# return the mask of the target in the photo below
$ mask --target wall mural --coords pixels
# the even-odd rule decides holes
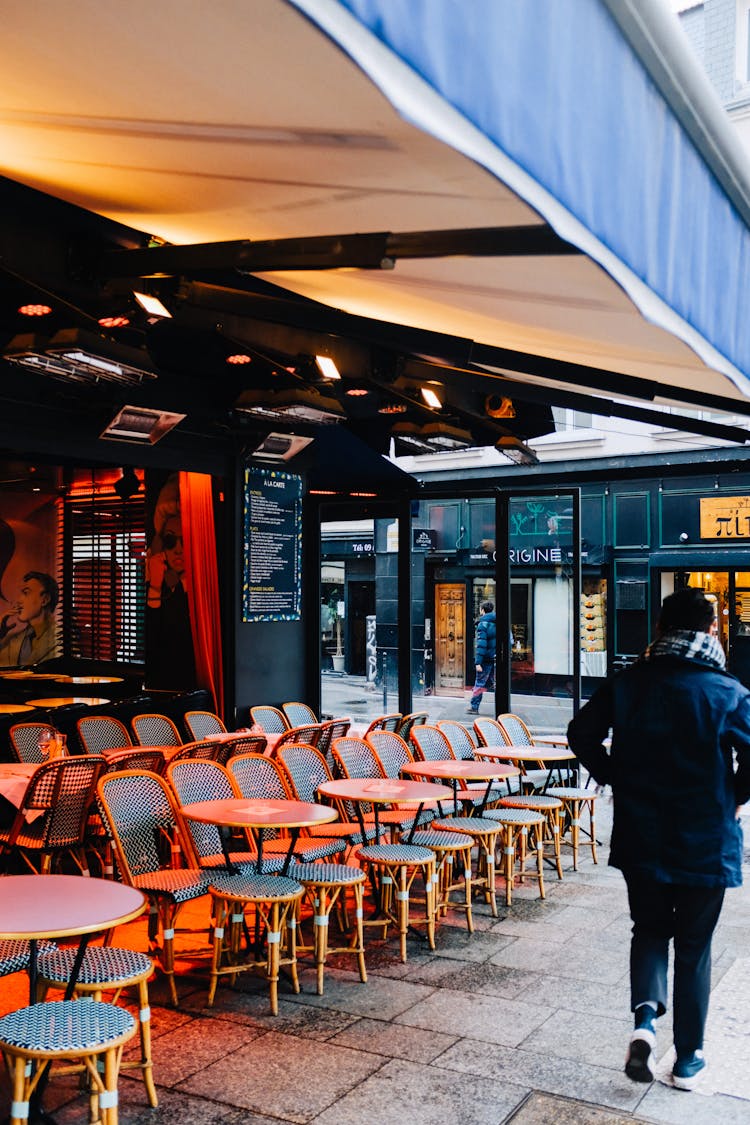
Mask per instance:
[[[0,668],[22,667],[40,663],[62,654],[58,618],[60,611],[60,591],[57,579],[58,561],[55,556],[60,510],[57,496],[38,492],[8,492],[0,495]]]
[[[165,475],[146,471],[147,517],[146,598],[146,688],[166,690],[189,690],[196,687],[194,650],[185,579],[186,568],[189,563],[184,551],[178,473]]]

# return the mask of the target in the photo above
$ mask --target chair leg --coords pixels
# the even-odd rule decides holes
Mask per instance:
[[[364,951],[363,901],[364,897],[363,892],[363,883],[358,883],[353,887],[355,903],[355,929],[357,957],[361,983],[367,983],[367,978]]]
[[[595,802],[593,799],[586,802],[589,809],[589,813],[592,857],[594,864],[598,864],[596,845],[595,814]]]
[[[571,842],[573,857],[573,870],[577,872],[578,866],[579,833],[580,823],[580,802],[576,799],[572,799],[570,807]]]
[[[216,896],[213,905],[214,919],[212,941],[212,956],[207,1004],[208,1008],[213,1006],[218,982],[219,969],[225,942],[225,928],[229,910],[227,900]]]
[[[556,869],[559,881],[563,879],[563,873],[561,859],[560,832],[560,809],[551,809],[549,815],[553,845]]]
[[[12,1074],[12,1100],[10,1118],[10,1125],[28,1125],[29,1111],[29,1096],[26,1079],[26,1060],[18,1055],[12,1058],[7,1057],[6,1062]]]
[[[544,855],[544,832],[545,826],[543,823],[534,825],[534,834],[537,856],[537,865],[539,892],[541,899],[545,899],[545,892],[543,875]]]

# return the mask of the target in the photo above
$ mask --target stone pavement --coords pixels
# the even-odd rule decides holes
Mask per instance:
[[[563,882],[549,869],[546,901],[539,900],[535,881],[529,880],[494,920],[484,902],[475,902],[476,934],[468,936],[462,915],[452,913],[439,928],[435,954],[410,938],[407,964],[398,961],[397,941],[367,938],[368,983],[361,985],[350,958],[331,959],[322,998],[315,995],[313,968],[303,967],[299,996],[281,982],[279,1016],[269,1016],[266,986],[247,973],[234,989],[222,980],[214,1009],[205,1008],[206,985],[197,977],[179,977],[180,1008],[166,1007],[163,982],[153,982],[151,999],[159,1110],[149,1110],[141,1081],[131,1072],[120,1077],[120,1125],[290,1125],[391,1125],[405,1121],[410,1125],[622,1125],[626,1122],[750,1125],[750,889],[729,892],[714,944],[714,993],[706,1047],[710,1068],[703,1092],[683,1093],[660,1082],[643,1086],[628,1081],[622,1068],[631,1023],[628,1008],[629,922],[622,876],[605,865],[610,805],[605,796],[599,803],[600,864],[595,866],[586,847],[577,873],[572,872],[567,849]],[[46,1101],[60,1125],[86,1121],[86,1103],[71,1078],[52,1081]],[[19,975],[0,981],[0,1008],[7,1011],[25,1001],[25,979]],[[145,922],[139,921],[119,931],[115,941],[145,949]],[[192,921],[204,930],[181,940],[205,944],[206,902],[192,908]],[[670,1062],[669,1013],[658,1025],[658,1054]],[[0,1117],[7,1112],[9,1093],[5,1077],[0,1086]]]

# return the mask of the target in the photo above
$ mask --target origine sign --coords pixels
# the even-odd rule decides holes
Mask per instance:
[[[700,539],[750,539],[750,496],[724,497],[700,498]]]

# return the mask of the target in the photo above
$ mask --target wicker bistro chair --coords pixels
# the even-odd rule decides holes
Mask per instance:
[[[310,724],[291,728],[283,732],[274,747],[273,754],[277,755],[280,747],[289,743],[293,743],[310,745],[316,747],[320,737],[322,724],[319,723],[315,724]]]
[[[362,885],[366,879],[360,868],[338,863],[326,862],[321,850],[330,850],[333,842],[336,846],[334,855],[344,850],[349,844],[348,836],[340,835],[331,839],[316,834],[297,839],[294,850],[294,859],[286,874],[303,885],[313,907],[313,941],[311,947],[315,959],[318,994],[323,995],[324,968],[328,952],[351,953],[357,956],[361,981],[366,981],[362,932]],[[287,782],[288,775],[282,765],[261,755],[248,754],[233,759],[228,767],[243,795],[277,799],[295,796]],[[328,939],[329,918],[334,908],[338,908],[339,924],[344,935],[350,931],[346,900],[349,890],[353,894],[355,907],[355,927],[346,945],[329,950]],[[319,826],[322,831],[339,826],[335,824]],[[306,946],[298,946],[298,953],[308,952]],[[287,847],[287,841],[283,840],[278,844]],[[325,862],[312,862],[322,858]]]
[[[79,738],[86,754],[101,754],[106,750],[124,749],[133,746],[132,740],[125,725],[119,720],[110,716],[84,716],[77,721],[77,727]]]
[[[517,745],[534,745],[534,739],[529,729],[520,717],[512,713],[505,713],[498,715],[497,721],[510,744]],[[543,788],[549,782],[550,770],[544,767],[543,757],[539,759],[539,769],[522,769],[522,776],[521,783],[524,789],[531,787],[535,789]],[[556,769],[560,785],[571,781],[571,771],[568,767],[558,765]]]
[[[545,839],[552,842],[554,853],[554,862],[559,880],[563,878],[560,842],[562,811],[564,807],[562,799],[548,794],[532,793],[530,794],[515,794],[501,799],[497,808],[518,809],[540,813],[546,817],[547,822]]]
[[[407,744],[402,737],[395,732],[383,730],[376,730],[367,735],[365,740],[373,750],[383,776],[393,778],[400,778],[403,765],[411,764],[414,760],[413,755]]]
[[[170,763],[186,759],[199,759],[217,761],[221,752],[221,743],[217,740],[204,740],[186,743],[174,754],[170,758]]]
[[[45,723],[21,723],[12,725],[9,731],[9,736],[11,748],[18,762],[35,763],[40,763],[46,760],[39,745],[40,737],[58,735],[56,729],[52,725]]]
[[[428,716],[427,712],[414,712],[403,716],[399,725],[396,731],[404,740],[408,741],[410,736],[411,730],[416,726],[422,725],[428,721]]]
[[[14,939],[1,939],[0,944],[0,977],[28,970],[30,961],[30,948],[28,940]],[[38,954],[47,949],[57,949],[56,942],[42,940],[37,942],[37,948]]]
[[[150,1013],[148,990],[148,981],[153,972],[153,961],[145,954],[118,947],[97,945],[87,947],[78,973],[73,997],[84,996],[100,1002],[104,992],[114,992],[113,1002],[117,1001],[121,991],[127,988],[136,988],[138,993],[140,1044],[140,1058],[121,1062],[121,1070],[136,1068],[141,1070],[149,1104],[153,1109],[159,1105],[153,1078]],[[44,987],[66,991],[74,968],[76,950],[72,948],[40,950],[38,962],[40,981]],[[55,1068],[55,1075],[82,1069],[81,1065],[73,1067]]]
[[[176,725],[170,718],[164,715],[153,713],[144,713],[133,717],[131,724],[136,741],[139,745],[150,746],[179,746],[183,743]]]
[[[291,725],[282,711],[275,707],[264,705],[260,705],[250,708],[250,715],[253,725],[260,727],[265,733],[274,734],[283,732],[290,729]]]
[[[180,807],[197,801],[223,799],[241,796],[241,791],[228,771],[218,763],[207,759],[185,759],[171,762],[167,768],[167,779]],[[184,827],[192,842],[199,866],[212,871],[216,869],[227,870],[227,854],[232,868],[239,868],[245,875],[254,872],[258,861],[257,846],[248,833],[238,830],[232,845],[225,849],[222,843],[221,831],[217,825],[205,824],[183,818]],[[279,872],[284,864],[284,856],[265,855],[264,861],[266,873]]]
[[[265,735],[253,734],[238,731],[237,737],[223,739],[218,743],[219,749],[215,760],[222,765],[227,765],[230,759],[236,756],[248,753],[263,754],[267,746],[267,739]]]
[[[290,727],[314,724],[318,724],[320,720],[313,709],[305,703],[296,702],[283,703],[281,708]]]
[[[519,879],[522,883],[525,876],[526,858],[530,832],[537,856],[537,874],[540,898],[545,899],[543,875],[543,856],[544,835],[547,824],[547,817],[540,812],[520,807],[506,807],[488,810],[485,815],[486,819],[495,821],[500,828],[500,842],[503,858],[502,868],[505,879],[505,904],[511,906],[514,881],[516,858],[519,863]]]
[[[55,860],[68,853],[80,871],[87,875],[89,871],[84,848],[89,811],[93,801],[98,779],[106,765],[101,756],[60,757],[39,766],[29,780],[21,805],[10,828],[0,832],[0,866],[4,871],[12,854],[18,854],[34,872],[49,873]]]
[[[122,770],[141,770],[161,774],[165,771],[165,759],[163,751],[157,748],[134,747],[105,755],[106,767],[106,772],[114,772]]]
[[[474,752],[477,746],[476,741],[472,733],[464,724],[454,720],[438,720],[435,725],[440,729],[447,738],[454,756],[459,760],[472,760],[475,756]]]
[[[496,748],[514,744],[511,736],[499,721],[484,717],[480,717],[474,721],[473,726],[478,742],[478,751],[483,747]],[[518,766],[521,771],[520,776],[514,781],[509,778],[508,787],[509,792],[513,790],[519,792],[542,787],[548,779],[548,772],[542,769],[534,770],[528,770],[523,763],[519,761]],[[523,740],[520,745],[532,744]]]
[[[357,737],[346,736],[335,741],[332,748],[332,754],[337,766],[337,772],[339,777],[360,779],[381,778],[385,776],[379,758],[368,741]],[[379,823],[390,827],[391,836],[394,843],[401,832],[409,832],[417,827],[426,825],[433,819],[434,813],[432,809],[424,809],[415,815],[411,810],[392,808],[381,808],[378,813]],[[348,819],[353,819],[356,814],[354,808],[350,811],[346,804]],[[370,812],[370,806],[362,806],[362,813]]]
[[[465,912],[469,933],[475,932],[472,914],[472,852],[475,841],[471,835],[453,831],[440,831],[431,826],[410,835],[411,844],[428,848],[434,852],[436,860],[435,883],[435,904],[436,920],[445,915],[449,908],[460,909]],[[454,891],[462,891],[464,900],[458,903],[450,897]]]
[[[245,797],[273,800],[287,800],[293,796],[287,785],[285,772],[278,762],[263,755],[247,754],[231,759],[228,768],[229,774],[234,778],[239,794]],[[297,862],[306,863],[338,857],[349,847],[346,835],[327,832],[329,825],[322,825],[320,833],[300,834],[294,843],[293,857]],[[280,835],[269,837],[264,833],[263,846],[263,856],[276,856],[285,861],[289,851],[290,841],[288,837]]]
[[[477,851],[476,869],[472,880],[471,889],[482,891],[486,902],[490,905],[492,916],[497,917],[495,878],[495,854],[500,825],[488,816],[454,816],[435,819],[431,826],[434,831],[449,832],[469,835]]]
[[[86,999],[38,1002],[0,1018],[0,1050],[6,1058],[12,1085],[10,1125],[28,1125],[30,1100],[46,1075],[47,1066],[34,1064],[76,1059],[84,1065],[91,1084],[91,1120],[107,1125],[118,1125],[118,1075],[123,1045],[135,1036],[136,1024],[129,1012],[115,1005]]]
[[[359,849],[359,860],[369,874],[376,889],[377,909],[374,915],[364,921],[364,925],[382,928],[384,941],[390,924],[395,924],[398,930],[401,963],[407,960],[406,938],[409,927],[415,925],[410,919],[410,896],[412,886],[417,876],[421,876],[424,887],[424,919],[429,950],[435,950],[436,888],[437,882],[435,852],[430,848],[412,844],[391,843],[367,845]]]
[[[581,825],[581,813],[584,808],[588,811],[589,827],[585,832],[589,836],[593,862],[598,863],[596,847],[595,820],[595,804],[599,795],[595,790],[570,786],[549,786],[545,795],[562,800],[564,808],[563,827],[561,834],[563,840],[569,829],[573,860],[573,870],[578,871],[578,859]]]
[[[315,802],[319,800],[318,788],[323,782],[332,780],[332,773],[321,753],[315,748],[305,745],[290,744],[283,747],[277,761],[283,770],[283,774],[291,796],[300,801]],[[338,804],[339,820],[309,830],[312,836],[324,833],[328,836],[338,835],[350,846],[356,845],[375,840],[375,829],[373,817],[365,818],[365,840],[363,840],[361,829],[358,821],[349,815],[343,804]]]
[[[220,975],[229,975],[232,980],[241,972],[261,969],[266,975],[269,985],[271,1014],[278,1015],[278,986],[280,966],[288,967],[294,993],[300,992],[297,968],[296,913],[304,892],[303,886],[294,879],[280,875],[261,874],[254,872],[231,875],[214,873],[211,880],[213,930],[211,976],[207,1004],[212,1007]],[[253,957],[240,954],[242,932],[249,933],[244,913],[251,907],[255,915],[256,942],[252,948]],[[282,937],[285,930],[287,936],[286,951],[282,954]]]
[[[389,730],[398,733],[400,727],[402,722],[402,713],[388,713],[375,718],[370,723],[365,733],[365,737],[374,730]]]
[[[174,927],[181,905],[208,893],[210,873],[200,868],[194,855],[191,841],[185,832],[167,782],[158,775],[133,771],[123,771],[103,776],[97,785],[97,798],[102,820],[114,847],[117,864],[122,881],[141,890],[149,900],[151,908],[149,916],[149,952],[156,957],[167,978],[172,1002],[178,1004],[174,976]],[[191,866],[171,869],[165,861],[165,851],[170,859],[175,851],[181,852]],[[157,944],[160,930],[162,945]]]
[[[346,736],[351,726],[351,720],[347,717],[327,721],[320,724],[320,732],[316,746],[325,758],[329,768],[333,771],[334,764],[331,749],[332,744],[335,739]]]
[[[227,728],[219,716],[212,712],[200,710],[192,710],[185,713],[183,721],[191,739],[195,741],[205,740],[210,735],[226,733]]]
[[[412,728],[411,743],[414,748],[416,760],[433,761],[442,761],[456,758],[447,735],[439,727],[425,724],[421,724]],[[457,798],[475,808],[491,806],[509,792],[505,782],[492,781],[489,785],[485,782],[467,784],[461,781],[455,792]]]

